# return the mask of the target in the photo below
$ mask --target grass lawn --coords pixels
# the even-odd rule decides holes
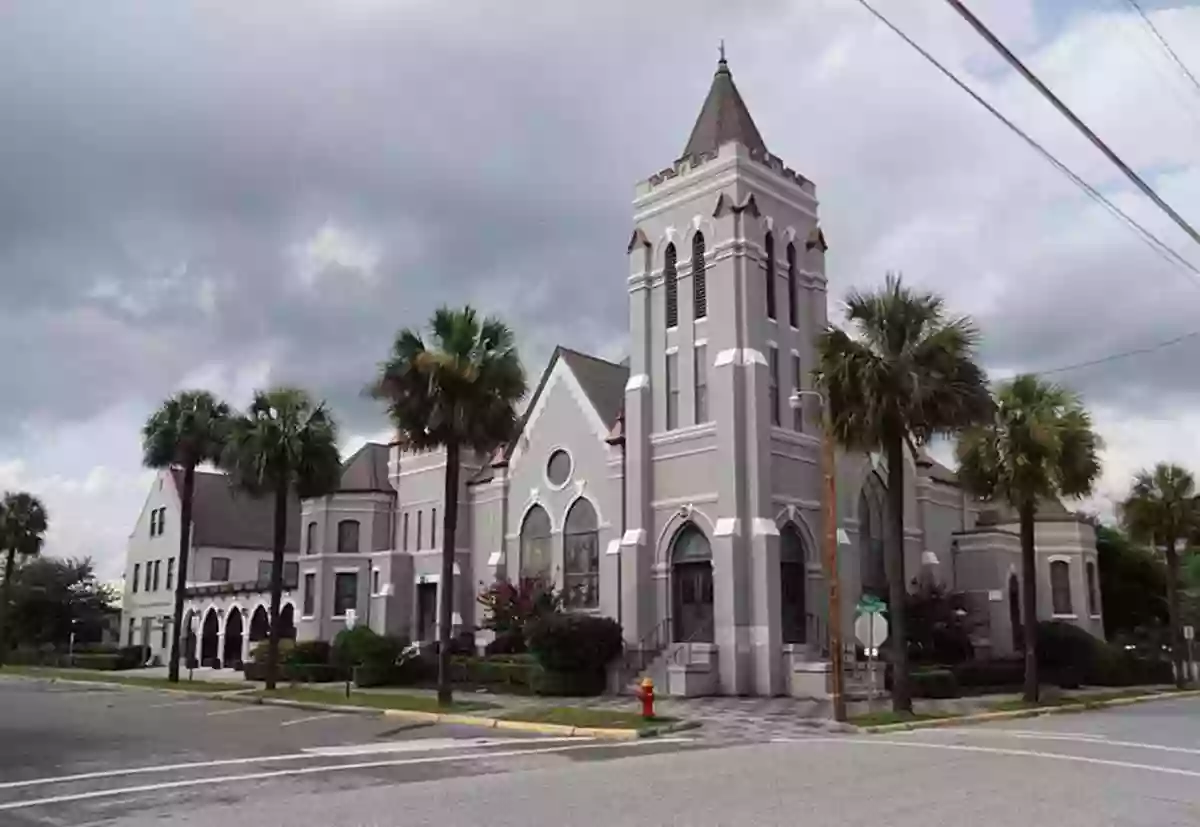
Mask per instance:
[[[1088,708],[1100,703],[1125,698],[1156,694],[1167,694],[1170,690],[1148,689],[1143,687],[1139,688],[1120,689],[1104,692],[1081,695],[1064,695],[1048,698],[1044,697],[1035,703],[1028,703],[1022,698],[1007,699],[990,704],[987,711],[1015,711],[1048,707],[1077,706],[1083,708]]]
[[[386,692],[365,692],[352,689],[347,699],[343,684],[330,684],[329,688],[297,687],[282,686],[271,692],[261,690],[255,693],[258,697],[283,699],[309,703],[361,706],[382,709],[390,709],[426,712],[448,712],[453,713],[470,712],[494,708],[492,704],[473,701],[456,701],[448,706],[440,706],[435,696]]]
[[[674,718],[657,716],[650,719],[644,719],[640,713],[628,711],[564,706],[536,708],[514,711],[498,716],[500,719],[507,720],[554,724],[590,728],[605,728],[638,729],[647,726],[675,722]]]
[[[219,681],[189,681],[182,674],[179,683],[172,683],[166,679],[123,675],[119,672],[70,668],[58,668],[8,665],[0,669],[0,675],[9,674],[43,678],[54,678],[70,680],[82,680],[137,687],[211,693],[252,688],[253,685],[243,682]]]
[[[956,717],[958,713],[946,712],[926,712],[922,713],[906,712],[897,712],[890,710],[880,710],[849,716],[848,723],[862,727],[868,727]]]

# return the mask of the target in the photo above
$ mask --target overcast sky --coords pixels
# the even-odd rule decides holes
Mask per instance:
[[[1200,283],[1167,264],[869,16],[855,0],[609,0],[603,3],[472,0],[263,0],[240,2],[8,0],[0,14],[0,485],[42,495],[52,513],[49,553],[94,556],[106,577],[119,576],[124,545],[148,488],[138,443],[138,427],[163,396],[181,387],[205,386],[239,404],[267,382],[298,381],[332,403],[350,449],[387,428],[381,411],[358,395],[399,326],[419,324],[438,303],[469,301],[512,322],[534,379],[556,342],[617,359],[624,355],[626,244],[634,184],[678,157],[708,87],[722,36],[736,80],[770,149],[818,185],[832,295],[880,282],[888,269],[945,294],[954,309],[973,314],[985,331],[984,361],[995,374],[1070,364],[1200,329]],[[1169,61],[1124,0],[973,0],[969,5],[1185,216],[1200,221],[1200,94]],[[1122,492],[1133,469],[1166,458],[1200,468],[1198,339],[1158,353],[1056,375],[1084,395],[1109,445],[1098,504]],[[1024,82],[1016,78],[942,0],[876,0],[877,6],[1069,164],[1195,263],[1200,250],[1141,197]],[[1143,2],[1174,46],[1200,73],[1200,9],[1184,3]]]

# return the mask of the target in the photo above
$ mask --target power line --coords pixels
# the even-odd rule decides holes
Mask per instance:
[[[1159,351],[1195,338],[1200,337],[1200,330],[1195,330],[1155,344],[1119,352],[1089,360],[1048,369],[1036,371],[1039,375],[1046,375],[1060,373],[1107,363]]]
[[[1137,0],[1125,0],[1134,9],[1151,32],[1162,48],[1191,83],[1198,93],[1200,91],[1200,82],[1181,59],[1146,13]]]
[[[1035,75],[959,0],[945,0],[956,11],[998,52],[1065,117],[1148,197],[1196,242],[1200,245],[1200,234],[1168,204],[1133,170],[1123,161]]]
[[[1196,279],[1200,279],[1200,270],[1190,262],[1127,214],[1058,159],[1043,146],[990,104],[927,51],[900,29],[866,0],[857,0],[863,7],[946,77],[1019,137],[1096,202],[1103,206],[1133,229],[1146,244],[1163,258],[1183,268]]]

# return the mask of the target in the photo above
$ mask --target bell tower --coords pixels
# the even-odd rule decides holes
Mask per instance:
[[[785,612],[813,613],[819,586],[780,582],[780,527],[795,526],[808,545],[806,561],[816,564],[820,514],[819,406],[793,410],[788,401],[794,389],[808,389],[814,360],[813,338],[826,324],[824,241],[818,228],[815,186],[771,154],[733,80],[723,49],[707,95],[679,160],[639,184],[634,201],[634,228],[629,245],[630,371],[625,400],[626,472],[626,531],[622,541],[623,624],[630,644],[645,638],[665,618],[672,618],[672,637],[708,638],[720,694],[785,692],[785,637],[798,637]],[[672,593],[671,538],[684,519],[704,531],[712,549],[711,629],[703,629],[703,607],[684,609],[702,620],[680,631],[680,601],[696,597]]]

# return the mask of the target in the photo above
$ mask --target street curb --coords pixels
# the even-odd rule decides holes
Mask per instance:
[[[994,721],[1011,720],[1049,715],[1075,713],[1111,707],[1124,706],[1146,702],[1194,697],[1200,697],[1200,690],[1186,690],[1177,692],[1166,692],[1089,702],[1085,700],[1075,703],[1025,709],[1000,711],[930,719],[866,727],[854,727],[854,731],[861,734],[880,734]]]
[[[702,722],[696,721],[683,720],[661,725],[646,727],[637,730],[637,738],[651,738],[701,728]]]
[[[172,689],[161,687],[111,681],[93,680],[9,673],[0,672],[0,679],[18,680],[47,683],[63,683],[87,687],[127,689],[158,692],[167,694],[202,699],[231,700],[247,692],[258,691],[252,686],[239,689],[230,689],[218,692],[195,690]]]

